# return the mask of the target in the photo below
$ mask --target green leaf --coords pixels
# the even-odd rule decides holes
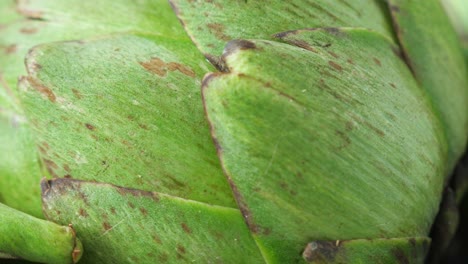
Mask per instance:
[[[25,75],[24,58],[30,48],[39,44],[51,42],[84,38],[116,32],[137,31],[169,36],[174,39],[189,40],[166,1],[141,1],[137,4],[129,0],[120,0],[109,3],[101,1],[95,2],[84,2],[53,0],[37,0],[21,1],[1,1],[0,6],[0,130],[0,180],[0,201],[37,217],[42,217],[40,202],[39,180],[48,174],[41,170],[35,138],[31,133],[29,124],[24,114],[21,104],[17,98],[17,85],[18,77]],[[41,145],[40,149],[45,150],[48,145]]]
[[[149,35],[114,35],[96,40],[43,45],[31,51],[27,61],[29,76],[22,79],[21,84],[23,105],[34,130],[40,149],[40,155],[52,177],[67,177],[105,182],[127,187],[160,192],[188,199],[235,208],[235,203],[218,161],[205,119],[199,88],[203,74],[212,69],[190,42]]]
[[[85,182],[67,179],[57,179],[43,182],[43,193],[44,209],[48,218],[59,223],[72,223],[86,248],[86,253],[82,259],[83,263],[244,263],[262,263],[262,258],[243,220],[239,210],[197,202],[155,192],[148,192],[92,182]]]
[[[465,150],[468,138],[468,76],[463,54],[460,48],[459,40],[450,22],[438,0],[412,1],[390,0],[389,3],[395,25],[395,29],[407,61],[420,85],[428,93],[435,111],[442,121],[449,147],[448,175]]]
[[[276,34],[280,39],[300,47],[261,40],[241,40],[230,42],[225,49],[223,59],[229,74],[214,73],[205,77],[203,93],[205,105],[224,170],[229,177],[239,206],[263,254],[270,263],[293,263],[298,259],[305,244],[312,240],[337,240],[363,238],[415,237],[427,235],[438,209],[446,168],[446,145],[442,130],[423,92],[418,87],[403,61],[397,56],[398,50],[388,39],[376,33],[361,29],[329,29],[302,30]]]
[[[293,29],[319,27],[366,27],[393,38],[393,32],[389,16],[383,1],[373,0],[344,1],[340,0],[323,0],[315,1],[297,0],[287,1],[279,0],[257,1],[215,0],[209,1],[170,0],[174,10],[194,42],[198,47],[212,62],[217,63],[217,57],[222,52],[225,45],[229,40],[238,39],[272,39],[272,34]]]
[[[83,251],[81,243],[75,236],[75,232],[71,226],[60,226],[54,223],[38,219],[24,213],[15,210],[0,203],[0,235],[0,258],[8,257],[11,258],[16,258],[43,263],[57,264],[68,263],[76,263],[80,258]]]

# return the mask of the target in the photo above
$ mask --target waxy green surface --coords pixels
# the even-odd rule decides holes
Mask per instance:
[[[30,75],[20,81],[23,105],[34,130],[44,164],[53,177],[94,180],[143,190],[156,191],[203,202],[232,207],[236,207],[231,191],[220,167],[205,119],[201,102],[200,85],[203,74],[212,68],[196,50],[192,43],[149,35],[121,35],[89,41],[44,45],[31,51],[26,63]]]
[[[366,27],[390,37],[394,37],[387,9],[383,1],[373,0],[346,1],[340,0],[321,0],[317,1],[301,0],[284,1],[280,0],[254,1],[219,0],[207,1],[170,0],[174,10],[184,26],[188,34],[197,46],[209,59],[213,59],[221,54],[227,42],[234,39],[272,39],[272,35],[279,32],[304,28],[323,27]]]
[[[0,96],[1,100],[0,113],[1,119],[0,128],[2,132],[0,144],[0,176],[2,180],[0,187],[0,200],[8,205],[38,217],[42,217],[40,205],[40,192],[37,182],[44,176],[50,177],[47,172],[40,168],[38,149],[36,145],[35,137],[31,132],[28,119],[24,114],[20,101],[17,97],[17,82],[19,77],[27,74],[24,64],[24,58],[30,48],[39,44],[58,41],[79,39],[119,32],[133,31],[150,32],[154,35],[164,35],[171,39],[177,39],[187,43],[189,40],[166,1],[140,1],[138,5],[134,5],[132,1],[122,0],[114,1],[110,4],[102,2],[93,3],[89,2],[80,2],[78,7],[76,2],[55,0],[33,0],[29,1],[2,1],[0,8],[0,88]],[[197,50],[191,49],[194,54]],[[114,10],[110,14],[109,9]]]
[[[438,0],[412,1],[390,0],[389,5],[394,21],[396,32],[408,63],[421,87],[426,91],[430,98],[434,109],[442,122],[445,131],[446,139],[449,145],[448,168],[447,174],[449,174],[458,160],[465,150],[468,137],[468,79],[467,70],[458,37],[441,5]]]
[[[47,218],[64,225],[74,224],[85,247],[84,263],[135,263],[209,261],[276,263],[302,262],[301,254],[308,242],[319,240],[351,239],[337,259],[352,263],[377,255],[403,263],[423,258],[424,250],[413,250],[408,241],[424,241],[438,207],[444,175],[449,171],[446,140],[442,123],[435,116],[428,99],[400,58],[386,4],[380,1],[322,1],[313,3],[308,1],[170,1],[194,43],[217,67],[231,73],[208,75],[204,85],[205,105],[228,182],[223,175],[203,112],[199,87],[203,74],[213,70],[186,35],[166,1],[126,1],[77,3],[58,0],[31,0],[0,4],[0,11],[17,9],[20,13],[0,17],[0,41],[0,70],[1,90],[2,141],[16,144],[2,146],[9,157],[5,172],[1,171],[0,201],[38,215],[38,185],[18,191],[12,179],[21,175],[24,187],[42,175],[87,180],[57,179],[44,184],[43,196]],[[268,39],[290,44],[261,40],[231,42],[220,61],[219,56],[227,41],[236,38]],[[389,251],[394,243],[379,242],[379,238],[390,238],[402,243],[401,252]],[[75,41],[41,45],[28,53],[25,70],[22,57],[33,45],[63,40]],[[14,98],[17,77],[22,75],[20,89],[22,106]],[[278,32],[312,27],[328,27],[321,30],[299,30],[273,35]],[[373,29],[337,29],[332,26],[363,27]],[[442,24],[436,32],[444,31],[448,24]],[[449,164],[457,157],[452,152]]]
[[[42,263],[58,264],[67,263],[76,263],[80,258],[83,251],[81,242],[76,238],[74,229],[67,224],[60,226],[51,222],[35,218],[29,215],[6,206],[0,203],[0,235],[0,258],[5,257],[5,252],[12,258],[17,258]],[[16,234],[11,236],[5,234]]]
[[[71,223],[82,239],[86,252],[81,260],[84,263],[263,263],[262,258],[246,226],[238,209],[215,206],[155,192],[148,192],[92,182],[85,182],[67,179],[58,179],[43,183],[43,192],[44,212],[50,220],[63,224]]]
[[[266,260],[272,263],[292,263],[298,260],[298,253],[309,240],[336,240],[362,238],[416,237],[426,235],[437,212],[445,171],[446,149],[442,130],[427,101],[404,63],[395,53],[396,47],[387,39],[376,33],[360,29],[321,29],[290,32],[276,35],[282,40],[293,44],[299,42],[301,47],[261,40],[243,40],[231,42],[226,48],[223,59],[230,73],[208,75],[204,81],[203,91],[205,106],[224,169],[229,178],[242,212]]]

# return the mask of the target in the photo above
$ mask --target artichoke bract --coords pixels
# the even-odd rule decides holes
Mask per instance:
[[[420,2],[363,0],[357,1],[240,1],[128,0],[106,1],[19,0],[0,2],[0,147],[0,212],[0,257],[52,263],[238,263],[423,263],[432,240],[429,236],[448,178],[466,147],[468,131],[468,72],[457,35],[438,0]],[[62,245],[45,253],[56,244]]]

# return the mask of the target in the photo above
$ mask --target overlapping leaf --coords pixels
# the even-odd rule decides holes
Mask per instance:
[[[442,130],[424,94],[417,86],[405,64],[394,52],[392,43],[376,33],[357,29],[327,29],[289,32],[277,36],[290,43],[302,43],[300,47],[266,41],[234,41],[228,45],[223,57],[230,74],[212,74],[205,79],[204,94],[206,107],[224,169],[230,178],[243,214],[263,253],[271,262],[290,263],[297,261],[301,247],[312,239],[329,240],[363,238],[425,236],[437,211],[445,169],[446,151]]]

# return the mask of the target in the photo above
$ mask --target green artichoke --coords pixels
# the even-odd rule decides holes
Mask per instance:
[[[83,1],[44,0],[1,1],[0,10],[0,203],[0,257],[47,263],[335,263],[423,263],[431,241],[429,233],[439,209],[443,191],[454,168],[466,148],[468,136],[468,71],[461,43],[439,1],[367,0],[352,1],[334,0],[249,1],[231,0],[147,0]]]

